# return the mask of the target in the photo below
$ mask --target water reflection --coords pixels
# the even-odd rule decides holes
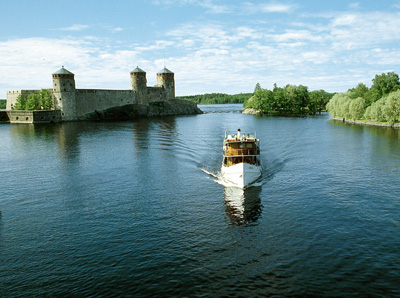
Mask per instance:
[[[226,210],[226,213],[231,220],[231,224],[240,225],[246,225],[252,223],[256,223],[260,216],[261,216],[262,208],[260,196],[261,190],[261,186],[254,186],[247,189],[243,189],[235,187],[225,187],[224,190]]]
[[[363,133],[363,132],[367,131],[373,135],[390,139],[400,139],[400,129],[395,128],[391,127],[380,126],[368,125],[363,125],[345,122],[330,119],[329,123],[332,125],[339,127],[346,127],[351,128],[351,131],[359,133]]]
[[[176,119],[173,117],[167,117],[163,118],[140,118],[134,121],[133,123],[134,145],[137,150],[147,149],[156,144],[157,147],[161,149],[168,149],[168,147],[172,146],[177,137]]]

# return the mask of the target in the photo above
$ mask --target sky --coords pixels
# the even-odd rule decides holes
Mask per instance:
[[[329,92],[344,92],[360,83],[370,86],[375,75],[393,71],[400,75],[400,0],[335,1],[307,0],[270,1],[202,0],[70,0],[66,1],[30,0],[0,1],[0,98],[6,99],[7,90],[52,88],[52,74],[63,66],[75,74],[76,87],[83,89],[130,89],[129,72],[138,66],[147,72],[148,87],[156,84],[156,73],[165,66],[175,73],[176,96],[210,93],[223,93],[232,94],[253,92],[256,83],[260,83],[262,88],[272,89],[275,82],[279,86],[290,84],[307,86],[310,91],[322,89]]]

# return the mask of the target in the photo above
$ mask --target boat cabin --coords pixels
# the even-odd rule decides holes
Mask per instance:
[[[245,163],[259,166],[260,164],[259,154],[260,154],[259,144],[259,140],[253,136],[248,134],[241,134],[239,129],[237,134],[233,136],[229,135],[225,138],[224,142],[223,151],[223,164],[228,167],[240,163]]]

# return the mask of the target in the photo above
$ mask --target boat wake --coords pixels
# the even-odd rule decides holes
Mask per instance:
[[[213,178],[214,182],[215,182],[226,187],[231,187],[242,188],[237,185],[231,182],[224,179],[221,172],[213,173],[205,169],[201,169],[202,171]],[[261,180],[256,180],[255,182],[247,186],[246,188],[253,186],[262,186],[263,184]]]

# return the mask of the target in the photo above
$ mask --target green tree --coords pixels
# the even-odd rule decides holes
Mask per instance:
[[[24,110],[26,109],[26,105],[27,101],[25,97],[22,94],[17,97],[16,104],[14,106],[14,110]]]
[[[382,73],[381,75],[376,75],[374,79],[372,80],[373,84],[380,93],[382,97],[383,96],[389,94],[390,92],[398,90],[400,86],[399,76],[395,73],[393,72],[389,72],[386,74]]]
[[[329,113],[334,117],[339,117],[346,118],[350,115],[349,110],[350,103],[351,99],[348,93],[347,92],[345,93],[339,93],[335,94],[326,106]]]
[[[383,113],[388,123],[393,124],[399,119],[400,113],[400,90],[399,90],[389,94],[387,98],[383,107]]]
[[[323,90],[318,90],[314,91],[309,92],[309,100],[308,109],[310,114],[315,114],[316,112],[320,113],[325,110],[326,110],[326,106],[329,101],[332,97],[334,95],[332,95],[328,93]]]
[[[365,102],[364,98],[360,97],[351,100],[349,106],[349,115],[350,119],[356,120],[361,119],[361,118],[364,114],[365,110]]]
[[[45,110],[50,110],[54,107],[53,106],[52,94],[50,90],[42,89],[41,91],[40,89],[38,96],[39,108]]]
[[[261,89],[262,89],[260,83],[256,83],[254,91],[254,93]]]
[[[262,89],[258,89],[255,93],[246,103],[245,108],[251,108],[256,109],[262,112],[267,112],[268,108],[268,105],[270,101],[270,97],[272,96],[271,91]]]
[[[39,104],[38,98],[37,94],[33,93],[32,93],[28,95],[26,104],[25,109],[26,110],[38,110],[40,109]]]
[[[385,97],[375,102],[370,106],[370,110],[369,113],[372,121],[385,122],[386,120],[384,112],[384,108],[386,100],[386,98]]]
[[[367,86],[365,84],[361,83],[359,83],[356,88],[349,89],[349,96],[354,99],[360,97],[365,98],[365,96],[369,90]]]
[[[15,110],[49,110],[53,109],[53,103],[51,90],[43,89],[36,93],[30,93],[27,97],[21,96],[23,95],[18,96],[16,103],[14,107]]]

